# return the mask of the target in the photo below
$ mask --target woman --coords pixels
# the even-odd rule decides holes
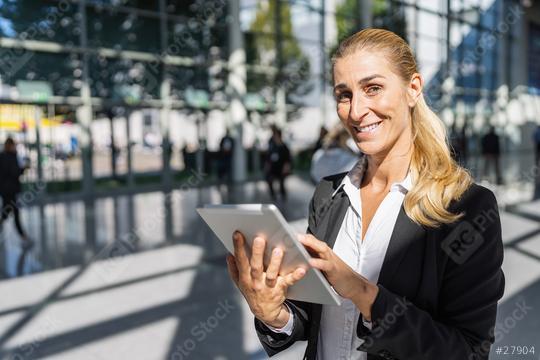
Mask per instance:
[[[321,270],[344,301],[340,307],[285,300],[286,289],[304,276],[306,269],[299,268],[290,273],[278,273],[283,251],[275,248],[268,267],[264,270],[262,261],[265,239],[254,239],[251,258],[246,255],[243,234],[233,233],[236,254],[227,258],[229,271],[255,316],[255,327],[265,349],[270,356],[284,350],[298,340],[308,340],[305,359],[457,359],[487,359],[494,336],[497,303],[504,293],[504,276],[501,269],[503,249],[497,204],[492,192],[472,182],[470,175],[451,158],[444,125],[427,106],[422,94],[423,83],[410,48],[403,39],[391,32],[378,29],[367,29],[353,35],[341,43],[333,59],[333,77],[338,116],[355,141],[362,154],[356,166],[349,172],[326,177],[318,185],[310,204],[308,234],[298,238],[313,255],[309,265]]]

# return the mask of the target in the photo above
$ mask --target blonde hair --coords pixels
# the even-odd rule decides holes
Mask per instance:
[[[451,201],[459,199],[472,183],[472,178],[468,171],[457,164],[451,156],[445,125],[437,115],[426,104],[423,94],[418,99],[416,104],[411,110],[413,151],[410,168],[413,181],[413,186],[404,199],[404,209],[409,218],[421,225],[432,227],[436,227],[443,223],[451,223],[459,219],[463,214],[456,214],[447,210]],[[410,47],[403,39],[391,31],[380,29],[365,29],[349,37],[341,42],[332,59],[332,66],[339,59],[352,54],[362,49],[366,49],[383,52],[396,73],[406,82],[410,81],[413,75],[418,72],[416,62]]]

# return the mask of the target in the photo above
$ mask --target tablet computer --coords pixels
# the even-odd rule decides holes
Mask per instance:
[[[302,265],[307,269],[306,274],[302,279],[289,288],[286,297],[289,299],[329,305],[341,305],[341,299],[320,271],[310,266],[308,261],[311,256],[304,247],[297,239],[294,232],[275,205],[269,204],[243,204],[239,205],[208,205],[196,210],[231,254],[234,254],[234,247],[232,237],[234,231],[239,230],[244,234],[247,244],[246,249],[248,256],[251,256],[251,249],[253,240],[257,235],[266,239],[266,246],[264,256],[264,267],[268,265],[271,255],[271,251],[276,247],[282,248],[284,252],[280,273],[287,273]]]

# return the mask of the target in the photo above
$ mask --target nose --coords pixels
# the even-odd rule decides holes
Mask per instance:
[[[349,118],[354,121],[357,122],[361,122],[361,121],[365,116],[368,112],[368,107],[366,101],[362,99],[360,95],[354,93],[352,98],[351,101],[351,105],[349,114]]]

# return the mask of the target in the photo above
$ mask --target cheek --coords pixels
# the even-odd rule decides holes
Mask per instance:
[[[404,94],[393,94],[380,99],[380,101],[378,104],[378,108],[383,115],[389,119],[393,127],[401,129],[406,125],[409,108],[404,97],[400,97]]]
[[[403,101],[400,97],[401,94],[393,93],[387,93],[383,95],[385,96],[380,97],[377,102],[377,107],[382,113],[390,115],[388,116],[394,117],[401,112],[399,110],[402,106]]]
[[[338,104],[337,107],[337,114],[341,121],[343,121],[343,122],[347,120],[350,110],[350,105],[348,104]]]

